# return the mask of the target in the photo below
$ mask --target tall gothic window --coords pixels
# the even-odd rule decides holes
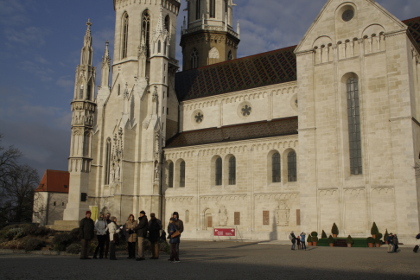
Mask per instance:
[[[236,183],[236,158],[233,156],[232,155],[229,159],[229,182],[228,180],[229,185],[235,185]]]
[[[223,1],[225,2],[225,13],[228,13],[228,6],[229,8],[228,4],[228,0]]]
[[[352,77],[347,80],[347,102],[348,116],[349,138],[350,165],[350,173],[354,175],[362,174],[362,159],[361,144],[360,121],[359,96],[358,93],[358,78]]]
[[[219,157],[218,157],[215,163],[215,185],[220,186],[218,185],[222,185],[222,159]]]
[[[228,54],[228,60],[232,60],[233,58],[232,51],[229,51]]]
[[[128,39],[128,32],[129,18],[127,13],[126,12],[123,16],[122,31],[122,41],[121,52],[121,56],[122,58],[126,58],[127,57]]]
[[[90,100],[91,100],[91,88],[92,90],[91,85],[88,85],[87,92],[87,98],[85,99]]]
[[[216,16],[216,10],[215,6],[216,6],[215,0],[210,0],[210,18],[215,18]]]
[[[109,184],[110,174],[110,168],[111,150],[111,140],[109,137],[106,142],[105,160],[105,165],[104,163],[105,169],[105,173],[104,184],[107,185]]]
[[[287,157],[288,167],[288,181],[291,182],[296,182],[297,180],[297,169],[296,152],[294,151],[290,151],[292,152],[289,152]]]
[[[173,182],[174,170],[174,166],[173,162],[170,162],[168,168],[168,186],[169,188],[173,188]]]
[[[146,48],[146,56],[148,57],[150,54],[150,16],[148,11],[147,10],[143,12],[142,23],[142,39],[145,44]]]
[[[196,0],[196,20],[200,19],[201,17],[201,0]]]
[[[185,187],[185,161],[183,161],[180,163],[179,176],[179,187]]]
[[[158,44],[158,53],[161,53],[161,42],[159,39]]]
[[[198,66],[198,55],[199,55],[197,50],[198,49],[194,48],[191,55],[191,68],[197,68]]]
[[[272,181],[273,183],[277,182],[281,182],[281,177],[280,166],[281,168],[280,161],[280,154],[277,152],[272,155]]]

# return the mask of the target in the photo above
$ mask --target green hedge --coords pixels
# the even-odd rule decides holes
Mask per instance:
[[[367,238],[353,238],[354,244],[353,242],[352,247],[368,247],[367,240]],[[327,238],[322,238],[318,240],[317,246],[329,246],[329,243]],[[344,240],[346,243],[346,238],[334,238],[334,240],[341,239],[339,240]]]

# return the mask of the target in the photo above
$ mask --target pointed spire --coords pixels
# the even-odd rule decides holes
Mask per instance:
[[[109,53],[109,43],[107,40],[106,43],[104,55],[102,58],[102,65],[106,65],[110,66],[110,63],[111,59]]]
[[[87,24],[86,22],[87,28],[86,33],[84,37],[84,45],[81,52],[81,60],[80,64],[83,65],[92,65],[92,53],[93,55],[92,43],[91,30],[90,28],[92,24],[90,21],[90,19],[89,18]]]
[[[109,42],[107,41],[106,43],[104,55],[102,58],[102,72],[101,83],[101,87],[109,87],[109,83],[110,69],[111,59],[109,54],[109,50],[108,45],[109,47]]]

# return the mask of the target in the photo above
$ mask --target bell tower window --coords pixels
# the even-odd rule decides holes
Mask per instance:
[[[148,57],[150,54],[150,16],[148,10],[144,11],[142,19],[142,41],[144,42],[146,49],[146,56]]]
[[[194,48],[191,55],[191,68],[197,68],[198,66],[198,53],[197,49]]]
[[[216,16],[216,10],[215,6],[216,6],[215,0],[210,0],[210,18],[215,18]]]
[[[123,26],[122,35],[122,43],[121,56],[122,58],[126,58],[127,56],[128,38],[128,28],[129,18],[127,13],[126,12],[123,16],[123,21],[122,28]]]

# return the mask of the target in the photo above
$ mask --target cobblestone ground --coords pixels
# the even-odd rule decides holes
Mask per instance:
[[[288,245],[263,244],[235,242],[212,242],[182,241],[181,246],[181,263],[171,263],[167,261],[169,255],[161,255],[160,259],[156,260],[135,261],[126,259],[127,255],[117,255],[118,261],[102,260],[81,260],[76,256],[51,256],[31,254],[15,254],[4,252],[0,254],[0,279],[100,279],[104,280],[113,279],[165,279],[169,280],[182,279],[259,279],[368,279],[420,279],[420,253],[413,253],[411,248],[402,248],[399,253],[387,254],[386,247],[376,248],[344,248],[312,247],[305,251],[298,250],[292,251]]]

